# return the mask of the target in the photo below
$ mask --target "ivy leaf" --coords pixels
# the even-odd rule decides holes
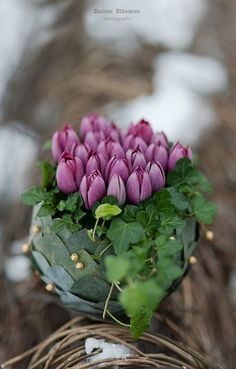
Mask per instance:
[[[179,210],[184,210],[188,208],[189,204],[189,203],[186,197],[183,193],[179,192],[177,188],[173,187],[172,187],[167,188],[167,189],[171,196],[170,202]]]
[[[42,217],[50,215],[54,215],[55,214],[55,210],[51,204],[46,202],[44,203],[43,203],[39,209],[38,213],[37,214],[38,217]]]
[[[128,314],[132,316],[134,314],[139,314],[140,309],[144,308],[150,311],[154,311],[162,299],[165,294],[163,290],[157,284],[152,278],[147,281],[137,282],[130,285],[124,289],[120,296],[120,300],[122,305],[125,309]]]
[[[124,210],[122,217],[125,221],[129,222],[136,221],[136,215],[139,209],[138,206],[132,205],[127,205]]]
[[[49,192],[47,192],[38,187],[31,187],[31,188],[21,194],[21,200],[24,204],[28,205],[33,206],[45,200],[52,201],[53,194]]]
[[[112,205],[108,203],[106,203],[98,206],[95,211],[95,215],[96,219],[100,219],[101,218],[105,220],[109,220],[114,216],[118,215],[123,211],[116,205]]]
[[[178,266],[177,267],[176,262],[168,258],[165,258],[158,260],[157,264],[158,272],[156,281],[161,288],[163,288],[165,291],[168,290],[175,281],[175,280],[179,278],[183,273],[182,269]]]
[[[193,212],[197,219],[200,223],[208,224],[212,223],[214,217],[216,213],[216,206],[212,203],[208,201],[201,196],[196,196],[192,198],[191,203]]]
[[[177,161],[175,170],[168,173],[167,180],[168,187],[169,186],[177,186],[183,183],[189,183],[189,179],[193,176],[194,172],[194,169],[190,160],[191,159],[185,158],[183,158]]]
[[[159,214],[162,213],[166,214],[169,213],[173,213],[175,210],[174,206],[171,203],[171,198],[170,193],[165,189],[163,189],[153,195],[153,201],[157,208],[157,210]]]
[[[140,310],[131,315],[131,332],[134,339],[138,339],[143,333],[150,324],[150,323],[152,316],[152,311],[146,308],[141,308]]]
[[[66,228],[72,232],[73,232],[77,231],[81,229],[81,225],[80,224],[76,224],[70,219],[62,218],[64,219],[58,218],[57,218],[53,220],[53,226],[52,224],[51,230],[55,232],[56,233]]]
[[[160,225],[158,229],[160,233],[168,234],[168,235],[172,234],[175,229],[184,227],[185,223],[185,221],[177,215],[175,214],[162,214],[160,218]]]
[[[67,211],[73,212],[79,207],[82,205],[82,200],[81,196],[79,192],[75,192],[77,193],[70,194],[67,199],[64,203],[64,209],[62,210],[69,210]]]
[[[145,234],[143,229],[140,223],[136,222],[134,222],[128,223],[123,220],[119,218],[113,220],[107,234],[107,237],[112,241],[115,253],[117,255],[122,253],[128,250],[130,242],[134,244],[137,243],[145,238]]]
[[[155,241],[157,247],[158,257],[159,260],[165,258],[170,258],[174,256],[183,249],[183,243],[178,239],[170,239],[163,235],[157,237]]]
[[[130,266],[129,261],[125,258],[121,256],[107,256],[105,260],[106,272],[107,278],[109,282],[116,282],[121,280],[125,277],[128,270]]]
[[[146,210],[139,211],[137,214],[137,218],[138,222],[142,225],[146,233],[146,234],[151,235],[155,234],[155,233],[157,229],[157,210],[155,206],[151,206],[151,205],[147,207]]]

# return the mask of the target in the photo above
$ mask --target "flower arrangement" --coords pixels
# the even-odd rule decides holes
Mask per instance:
[[[122,324],[129,325],[134,337],[139,337],[149,325],[153,313],[163,299],[170,293],[175,290],[188,270],[190,262],[198,241],[198,224],[211,224],[216,210],[214,205],[205,199],[202,193],[211,190],[211,186],[206,178],[195,166],[191,149],[179,143],[171,144],[163,131],[154,133],[149,123],[143,120],[136,124],[131,124],[126,134],[122,132],[114,123],[110,123],[102,116],[92,113],[83,117],[78,135],[70,125],[65,125],[63,130],[54,133],[51,142],[53,164],[45,162],[40,163],[42,170],[42,182],[41,186],[31,188],[22,194],[22,200],[25,204],[34,206],[30,239],[24,250],[31,251],[33,267],[38,271],[48,290],[55,292],[64,304],[76,310],[111,318]]]

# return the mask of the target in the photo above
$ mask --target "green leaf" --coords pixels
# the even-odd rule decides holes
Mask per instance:
[[[176,265],[175,261],[172,260],[168,258],[166,258],[158,260],[157,264],[158,272],[156,281],[161,288],[166,291],[171,287],[171,286],[183,273],[182,269],[178,266]]]
[[[175,210],[174,206],[171,203],[171,198],[170,193],[165,189],[163,189],[153,195],[153,201],[157,209],[158,214],[162,213],[165,214],[173,213]]]
[[[160,221],[160,225],[158,229],[160,233],[164,233],[169,235],[172,234],[175,229],[184,227],[185,223],[185,221],[175,214],[163,214],[165,215],[161,215]]]
[[[112,205],[107,203],[99,205],[96,209],[95,214],[96,219],[100,219],[101,218],[105,220],[109,220],[113,217],[120,214],[123,211],[116,205]]]
[[[156,242],[158,255],[158,259],[167,258],[165,257],[170,258],[174,256],[181,251],[182,251],[183,247],[183,243],[178,239],[170,239],[167,237],[163,235],[162,235],[158,237],[157,236]]]
[[[80,224],[76,224],[70,219],[65,219],[57,218],[53,220],[52,231],[56,232],[56,233],[62,230],[64,229],[62,228],[66,228],[72,232],[73,232],[77,231],[81,229],[81,225]]]
[[[53,215],[55,214],[55,210],[53,206],[49,203],[45,203],[45,201],[41,206],[37,214],[38,217],[44,217],[49,215]]]
[[[75,192],[77,193],[70,194],[67,199],[64,203],[64,209],[62,210],[67,210],[71,212],[73,212],[82,205],[82,201],[81,194],[79,192]]]
[[[115,253],[117,255],[122,253],[128,250],[129,246],[129,244],[133,244],[137,243],[145,238],[145,234],[143,229],[140,223],[136,222],[134,222],[128,223],[123,220],[119,218],[113,220],[107,234],[107,237],[112,241]]]
[[[95,242],[91,240],[88,236],[87,231],[86,229],[82,229],[82,230],[72,233],[67,242],[66,245],[70,253],[77,253],[81,250],[83,250],[83,249],[92,254],[94,253],[96,246],[97,246]]]
[[[136,215],[139,209],[138,206],[132,205],[126,205],[126,206],[123,213],[122,218],[123,219],[128,222],[136,221]]]
[[[48,268],[49,268],[49,264],[47,260],[40,252],[36,251],[32,251],[32,257],[35,264],[42,274],[45,274]]]
[[[51,150],[52,146],[52,141],[51,140],[47,140],[43,145],[42,149],[45,150]]]
[[[175,170],[168,173],[167,180],[168,187],[169,186],[175,186],[179,185],[183,183],[189,183],[189,179],[193,176],[194,172],[194,169],[190,160],[191,159],[185,158],[183,158],[177,161]]]
[[[116,282],[121,280],[125,277],[130,265],[129,266],[129,261],[125,258],[121,256],[107,256],[105,260],[106,273],[108,281],[111,282]]]
[[[202,172],[196,170],[196,175],[195,173],[196,178],[196,182],[198,186],[199,189],[205,192],[212,192],[213,188],[212,185],[205,176]]]
[[[53,167],[50,163],[46,162],[39,162],[35,165],[40,168],[41,168],[41,174],[42,178],[41,181],[42,188],[47,188],[49,184],[53,181],[53,176],[54,178],[55,172]]]
[[[73,285],[74,283],[74,281],[71,276],[62,266],[56,265],[57,266],[52,266],[48,268],[45,274],[46,274],[46,276],[60,288],[65,291],[69,291]]]
[[[140,309],[144,308],[150,311],[154,311],[162,299],[165,293],[157,284],[153,279],[149,279],[148,281],[138,282],[132,284],[124,289],[120,296],[120,300],[122,305],[125,309],[127,313],[131,315],[139,313]]]
[[[28,205],[33,206],[45,200],[46,194],[41,188],[37,187],[32,187],[21,194],[21,200],[24,204]]]
[[[214,217],[216,213],[216,206],[212,203],[208,201],[201,196],[196,196],[192,198],[191,203],[193,212],[197,219],[200,223],[208,224],[212,223]]]
[[[146,308],[141,308],[140,310],[131,315],[131,321],[130,319],[131,325],[131,332],[134,339],[138,339],[148,327],[149,327],[152,316],[152,311]]]
[[[143,210],[138,212],[137,215],[137,220],[143,227],[147,235],[153,235],[156,233],[157,229],[157,220],[158,216],[157,209],[155,206],[151,206],[151,205],[147,207],[145,211]]]
[[[117,206],[119,205],[118,202],[117,198],[111,195],[107,195],[109,196],[105,196],[102,200],[102,204],[107,204],[107,203],[111,205],[117,205]]]
[[[169,187],[167,189],[171,196],[170,202],[179,210],[184,210],[188,208],[189,204],[188,200],[184,194],[178,191],[178,189],[174,187]]]
[[[71,292],[74,293],[80,297],[90,301],[95,302],[105,301],[110,289],[110,285],[104,280],[100,278],[97,276],[89,275],[85,275],[87,276],[82,277],[77,281],[74,283],[71,289]]]

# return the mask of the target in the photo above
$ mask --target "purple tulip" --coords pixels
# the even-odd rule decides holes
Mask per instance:
[[[108,127],[108,129],[106,131],[106,137],[110,137],[115,141],[120,143],[121,141],[122,135],[122,131],[121,133],[120,127],[119,129],[113,121]]]
[[[152,137],[151,143],[159,143],[159,142],[164,146],[167,148],[168,148],[168,140],[166,134],[162,131],[160,132],[156,132]]]
[[[168,162],[168,152],[165,146],[162,145],[161,142],[156,142],[158,143],[152,143],[147,149],[145,153],[145,156],[147,161],[151,161],[155,160],[159,162],[162,166],[164,170],[167,170]]]
[[[115,174],[114,173],[109,182],[107,191],[107,195],[111,195],[117,198],[119,204],[122,205],[123,205],[126,199],[126,191],[124,183],[122,179],[119,175]]]
[[[107,121],[104,117],[99,115],[95,113],[90,113],[88,114],[82,118],[80,129],[80,134],[82,138],[84,138],[88,132],[103,132],[105,135],[106,130],[107,130],[109,125]]]
[[[66,194],[69,194],[78,191],[84,172],[83,165],[81,161],[78,157],[74,157],[67,152],[64,152],[61,157],[57,168],[56,177],[58,186],[60,190]]]
[[[180,159],[186,157],[192,160],[192,151],[190,147],[188,146],[184,146],[178,142],[174,144],[171,149],[168,162],[168,171],[170,171],[174,170],[176,166],[176,162]]]
[[[153,192],[157,192],[158,191],[165,186],[165,173],[163,168],[159,162],[157,161],[152,161],[147,164],[146,170],[149,175],[151,180],[152,188]]]
[[[80,186],[80,192],[82,196],[85,206],[88,210],[92,208],[96,201],[100,201],[106,194],[106,188],[105,183],[99,171],[95,170],[88,176],[85,175],[82,179]]]
[[[72,146],[71,153],[74,156],[76,156],[80,158],[84,166],[85,167],[88,160],[89,154],[90,156],[91,149],[89,145],[81,143],[82,144],[75,144]]]
[[[129,177],[126,185],[127,195],[128,200],[133,204],[137,204],[146,199],[150,197],[152,193],[152,186],[150,177],[148,173],[144,171],[144,169],[140,166],[135,169],[135,170]]]
[[[105,139],[105,136],[103,132],[88,132],[85,137],[84,139],[84,143],[90,146],[92,150],[96,150],[99,143],[101,141]]]
[[[53,134],[52,139],[52,152],[53,158],[57,161],[58,161],[64,151],[66,151],[70,152],[71,148],[72,148],[73,144],[77,144],[79,143],[79,139],[76,133],[70,125],[66,124],[63,129],[62,131],[57,131]]]
[[[106,180],[109,181],[114,174],[115,174],[119,175],[122,179],[125,184],[129,176],[129,174],[128,163],[126,158],[118,158],[114,157],[110,159],[106,167],[105,176]]]
[[[102,175],[104,174],[107,162],[106,161],[101,153],[95,152],[91,152],[91,153],[86,165],[86,174],[87,176],[91,174],[94,170],[98,170]]]
[[[146,143],[143,139],[143,138],[139,136],[135,137],[134,136],[130,134],[130,135],[124,137],[123,142],[123,146],[126,152],[129,149],[136,149],[138,145],[144,153],[145,152],[147,148],[147,144]]]
[[[129,170],[131,171],[136,169],[136,167],[141,166],[144,170],[147,164],[145,157],[139,146],[134,150],[130,149],[126,152],[126,156],[128,164]]]
[[[149,123],[143,119],[137,124],[135,125],[132,124],[129,128],[128,131],[128,135],[130,134],[136,137],[136,136],[140,136],[147,144],[149,144],[151,140],[153,135],[153,131]]]
[[[105,159],[108,160],[112,157],[115,156],[118,158],[121,158],[125,156],[125,155],[124,151],[119,142],[114,141],[111,137],[110,137],[100,143],[97,148],[97,151],[102,153]]]

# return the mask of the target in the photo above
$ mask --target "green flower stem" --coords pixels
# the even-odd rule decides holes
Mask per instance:
[[[99,255],[100,257],[112,246],[111,242],[106,248],[105,246],[105,250],[104,248]]]
[[[99,221],[99,217],[97,220],[96,218],[96,222],[93,230],[92,238],[95,243],[95,235],[96,229]]]
[[[108,315],[116,322],[120,325],[126,327],[130,328],[130,324],[126,324],[117,319],[114,315],[112,315],[108,309],[107,311]]]
[[[106,314],[110,298],[111,298],[111,295],[114,287],[114,283],[112,283],[108,294],[107,298],[105,302],[103,314],[103,319],[105,319]]]

